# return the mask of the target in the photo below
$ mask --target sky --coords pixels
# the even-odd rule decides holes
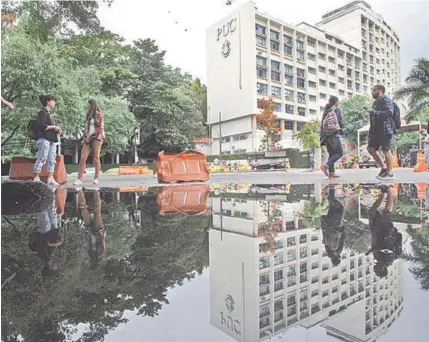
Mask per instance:
[[[166,62],[174,67],[178,67],[205,82],[206,78],[206,29],[214,23],[220,20],[248,0],[234,0],[231,6],[225,6],[225,0],[115,0],[110,8],[103,4],[99,10],[99,15],[102,26],[124,37],[128,43],[138,39],[153,38],[161,50],[166,50]],[[426,16],[429,11],[429,0],[416,1],[412,0],[367,0],[373,9],[382,15],[387,23],[394,29],[400,38],[401,54],[401,75],[403,81],[411,68],[415,59],[419,57],[429,57],[429,21]],[[321,15],[352,1],[342,0],[255,0],[258,9],[271,14],[287,23],[295,25],[303,21],[313,24],[321,20]]]

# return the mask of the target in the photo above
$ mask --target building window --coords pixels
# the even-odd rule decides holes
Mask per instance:
[[[285,75],[285,84],[292,86],[293,86],[293,76],[287,75]]]
[[[257,93],[260,94],[267,95],[268,93],[268,85],[260,83],[257,83]]]
[[[271,95],[277,97],[281,98],[281,89],[280,87],[272,86],[271,87]]]
[[[294,91],[287,89],[285,89],[285,100],[293,101],[294,99]]]
[[[284,64],[284,70],[285,74],[288,74],[293,75],[293,66],[286,64]]]
[[[275,71],[271,71],[271,80],[273,81],[280,82],[280,73]]]
[[[312,74],[316,74],[316,69],[311,67],[309,67],[308,70],[308,72]]]
[[[317,97],[314,95],[309,95],[309,100],[312,102],[316,102],[317,101]]]
[[[320,106],[320,111],[324,112],[325,108],[324,106]]]
[[[343,90],[339,90],[339,95],[344,95],[345,93],[345,91]]]
[[[316,248],[311,250],[311,255],[313,256],[318,254],[318,249]],[[314,267],[317,268],[318,268],[318,266]],[[312,268],[313,270],[313,265]]]
[[[281,300],[277,300],[274,304],[274,309],[275,311],[280,310],[282,310],[284,308],[283,303],[283,301]]]
[[[294,246],[296,245],[296,241],[295,237],[290,237],[292,238],[287,238],[287,247]]]
[[[329,86],[331,89],[335,89],[336,88],[336,84],[331,82],[330,81]]]
[[[296,260],[296,252],[294,251],[290,251],[288,252],[287,253],[287,261],[290,262]]]
[[[284,40],[285,44],[290,45],[288,46],[293,46],[293,38],[291,36],[285,35],[284,36]]]
[[[360,91],[360,84],[359,83],[355,83],[355,87],[356,91]]]
[[[326,68],[322,66],[319,66],[319,72],[326,73]]]
[[[262,269],[266,268],[270,266],[269,257],[261,257],[260,259],[260,263],[259,268]]]
[[[259,284],[262,285],[266,284],[270,282],[269,273],[264,274],[260,275],[259,280]]]
[[[338,79],[339,83],[344,83],[345,81],[346,80],[342,77],[339,77]]]
[[[306,103],[306,94],[303,93],[299,93],[298,91],[297,96],[299,104],[300,103]]]
[[[316,43],[316,41],[312,39],[308,38],[307,40],[307,44],[310,46],[315,47]]]
[[[294,106],[286,104],[285,107],[285,112],[289,114],[294,114]]]
[[[259,99],[257,99],[257,108],[261,109],[265,108],[264,107],[261,100]]]
[[[271,61],[271,69],[274,70],[278,70],[279,72],[280,68],[280,62],[272,60]]]
[[[310,115],[316,115],[317,114],[316,110],[312,109],[310,109],[309,112]]]
[[[306,243],[307,241],[307,236],[306,234],[302,234],[301,236],[300,234],[300,243]]]
[[[360,72],[356,71],[355,72],[355,76],[356,78],[360,78]]]
[[[352,89],[352,81],[351,80],[347,80],[347,87],[348,89]]]
[[[341,72],[342,71],[344,70],[344,66],[340,64],[338,64],[338,68]]]
[[[304,42],[300,40],[297,39],[296,42],[297,49],[299,49],[303,50],[304,48]]]
[[[292,277],[288,277],[288,286],[292,286],[296,285],[296,276],[290,276]]]
[[[306,109],[301,107],[298,107],[298,115],[301,116],[306,116]]]
[[[285,121],[285,130],[292,131],[293,127],[293,125],[292,121]]]
[[[314,54],[310,53],[308,53],[308,59],[311,60],[315,61],[316,60],[316,56]]]
[[[275,51],[279,51],[279,46],[280,46],[278,42],[271,40],[270,43],[271,50]]]
[[[270,35],[271,39],[279,40],[280,38],[280,33],[276,31],[271,29],[270,31]]]
[[[338,57],[340,58],[344,58],[344,51],[340,50],[338,50]]]
[[[275,103],[275,108],[273,109],[277,112],[281,112],[281,103]]]
[[[264,26],[257,24],[256,23],[255,28],[257,34],[266,35],[266,28]]]
[[[313,81],[309,81],[309,87],[315,88],[317,86],[316,82]]]
[[[329,62],[334,63],[335,63],[335,58],[334,57],[330,57],[329,55],[328,60]]]
[[[297,50],[297,59],[303,61],[305,59],[304,52],[305,51]]]
[[[322,53],[319,52],[318,55],[320,59],[325,60],[326,58],[326,54]]]
[[[262,56],[257,56],[256,58],[256,62],[258,66],[268,67],[267,66],[267,58],[261,57]]]
[[[326,99],[327,98],[327,94],[323,93],[320,93],[319,95],[320,99]]]
[[[322,86],[326,86],[326,80],[319,79],[319,84]]]
[[[300,266],[300,273],[303,273],[308,271],[307,267],[307,263],[301,263]]]
[[[330,69],[329,71],[329,75],[333,76],[337,75],[336,74],[335,70]]]
[[[284,53],[291,56],[292,54],[292,47],[287,45],[284,45]]]
[[[303,79],[298,78],[297,81],[297,87],[299,88],[303,88],[304,90],[305,86],[305,80]]]
[[[256,39],[257,45],[264,47],[266,47],[266,38],[261,37],[257,36]]]
[[[279,265],[284,263],[284,260],[283,253],[278,254],[274,255],[274,265]]]
[[[297,76],[300,77],[305,77],[305,70],[300,68],[297,68]]]
[[[268,79],[267,78],[267,70],[263,68],[259,67],[256,68],[257,73],[257,77],[260,78]]]

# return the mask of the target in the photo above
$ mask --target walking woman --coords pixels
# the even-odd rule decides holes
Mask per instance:
[[[339,176],[335,174],[335,163],[344,155],[341,138],[343,126],[342,115],[340,108],[338,107],[339,101],[337,97],[331,96],[328,103],[326,104],[322,119],[321,128],[321,144],[326,146],[329,156],[327,163],[322,165],[321,169],[329,179],[339,178]]]
[[[100,153],[103,142],[105,140],[104,123],[104,117],[99,106],[95,100],[92,99],[88,101],[88,109],[85,122],[84,135],[84,145],[82,149],[78,175],[78,179],[74,183],[74,185],[81,185],[86,166],[86,162],[91,149],[93,154],[93,162],[95,169],[94,184],[99,185],[100,163]]]

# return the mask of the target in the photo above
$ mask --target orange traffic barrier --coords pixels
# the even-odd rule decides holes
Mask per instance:
[[[175,182],[206,181],[209,179],[210,174],[208,168],[205,154],[194,150],[189,150],[176,154],[166,154],[162,151],[158,154],[158,158],[156,164],[157,170],[158,182],[165,183]]]
[[[9,179],[14,180],[30,180],[34,179],[33,168],[36,161],[36,158],[16,156],[17,157],[12,157],[10,171],[9,175]],[[65,184],[67,181],[67,174],[64,163],[64,155],[56,155],[56,163],[54,173],[54,179],[60,184]],[[41,172],[39,176],[42,181],[46,182],[48,177],[47,168],[46,163],[42,168]]]
[[[65,211],[65,205],[67,197],[67,188],[62,187],[56,189],[54,194],[55,198],[56,211],[58,215],[63,215]]]
[[[426,193],[428,186],[428,184],[424,183],[417,183],[415,184],[418,192],[418,199],[423,200],[426,198]]]
[[[119,188],[119,192],[141,192],[146,191],[150,188],[146,186],[131,186],[129,187],[121,187]]]
[[[400,183],[395,183],[393,186],[392,190],[392,194],[394,197],[398,197],[400,187]]]
[[[190,185],[186,186],[163,187],[158,190],[157,201],[159,208],[159,214],[162,215],[169,213],[179,212],[188,215],[209,215],[210,213],[207,206],[210,190],[208,185]]]
[[[399,168],[400,166],[399,164],[397,152],[393,152],[395,153],[392,153],[393,158],[392,159],[392,167],[395,168]]]
[[[119,166],[119,175],[129,175],[148,174],[153,174],[153,171],[148,169],[148,167],[146,166],[135,166],[129,165],[131,166]]]
[[[414,168],[414,172],[424,172],[428,170],[428,166],[425,161],[425,156],[423,151],[419,151],[417,157],[417,163],[415,167]]]

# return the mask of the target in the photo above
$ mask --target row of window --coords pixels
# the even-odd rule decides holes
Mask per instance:
[[[267,29],[262,25],[256,23],[255,28],[257,41],[258,45],[266,46]],[[279,51],[280,41],[280,32],[272,29],[270,29],[270,33],[269,37],[272,43],[273,41],[276,50]],[[283,36],[285,49],[285,53],[287,53],[286,48],[287,47],[291,49],[287,49],[290,55],[292,53],[293,45],[293,37],[285,34]],[[301,38],[297,38],[295,42],[296,49],[304,52],[305,48],[305,37]],[[314,47],[316,46],[316,40],[307,36],[307,45]],[[338,48],[337,54],[339,58],[344,58],[346,52]],[[332,46],[328,45],[328,49],[335,52],[336,48]],[[319,47],[327,46],[325,43],[319,42]],[[353,49],[355,53],[360,52],[356,49]],[[341,43],[340,41],[337,43]]]
[[[224,137],[222,138],[222,142],[225,143],[232,141],[230,140],[236,141],[240,141],[248,139],[248,136],[245,134],[242,134],[231,137]]]

